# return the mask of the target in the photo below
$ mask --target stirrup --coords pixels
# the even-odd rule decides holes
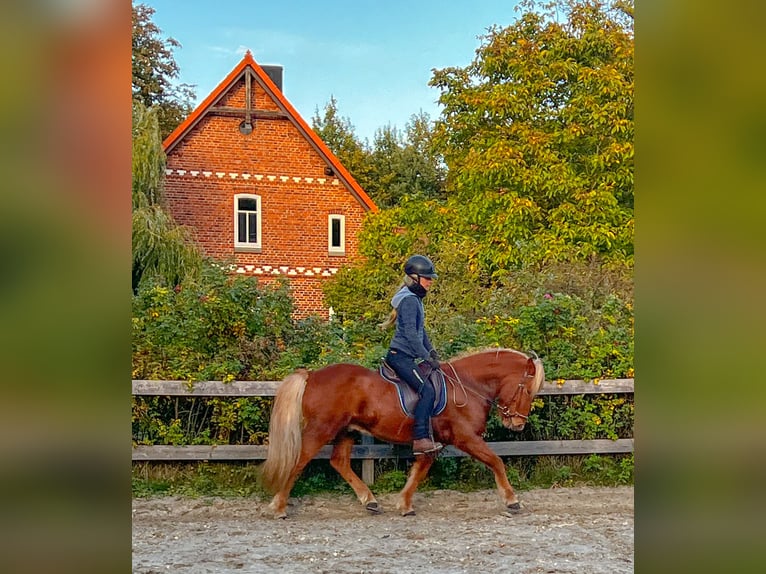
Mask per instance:
[[[421,450],[413,450],[413,454],[416,455],[428,454],[432,453],[437,452],[444,448],[444,446],[441,442],[431,441],[431,447]]]

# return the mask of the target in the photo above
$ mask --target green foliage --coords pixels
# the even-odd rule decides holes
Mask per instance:
[[[330,491],[338,493],[348,493],[352,492],[350,486],[343,480],[338,480],[339,474],[330,466],[329,461],[323,460],[317,460],[312,462],[297,480],[291,494],[297,497]],[[361,471],[357,466],[356,471],[358,475]]]
[[[377,184],[373,175],[370,154],[365,144],[358,139],[354,132],[354,128],[349,119],[340,115],[335,97],[331,96],[330,100],[325,106],[321,117],[318,107],[312,119],[312,128],[367,193],[374,198],[374,190]]]
[[[251,463],[231,463],[223,464],[200,462],[179,464],[157,463],[137,463],[132,466],[132,484],[133,496],[139,497],[162,496],[187,496],[192,497],[207,496],[230,497],[255,497],[263,499],[269,496],[260,486],[258,479],[258,465]]]
[[[429,332],[435,345],[443,356],[449,358],[470,350],[488,346],[480,335],[478,323],[457,314],[449,315],[445,314],[435,320]]]
[[[132,149],[132,285],[134,292],[143,281],[156,280],[172,286],[177,284],[186,276],[192,277],[197,274],[202,262],[202,255],[192,242],[188,229],[177,225],[163,207],[163,191],[165,156],[160,142],[157,107],[147,109],[142,103],[135,101],[133,105]]]
[[[558,293],[546,293],[531,304],[518,306],[512,313],[501,316],[484,317],[479,320],[484,338],[495,344],[509,343],[513,348],[534,350],[542,359],[549,379],[562,378],[588,378],[628,376],[632,373],[633,355],[633,321],[631,304],[622,300],[615,294],[610,294],[599,309],[587,310],[583,300],[576,296]]]
[[[435,488],[465,491],[494,488],[495,484],[492,472],[483,464],[471,458],[458,459],[458,458],[444,458],[437,459],[423,484],[424,488]]]
[[[445,170],[440,157],[432,145],[433,125],[428,114],[422,112],[412,116],[406,127],[406,134],[402,134],[395,126],[388,125],[376,131],[371,154],[372,171],[374,178],[374,188],[367,190],[380,208],[393,207],[409,197],[424,200],[443,197],[445,181]]]
[[[147,107],[157,106],[161,139],[164,139],[192,110],[192,103],[195,97],[193,86],[184,83],[178,84],[174,82],[179,76],[180,70],[173,56],[173,50],[180,47],[180,43],[172,38],[162,39],[162,32],[151,19],[156,10],[144,4],[133,4],[132,9],[132,89],[133,99]]]
[[[201,381],[206,380],[279,380],[299,366],[318,367],[337,362],[351,362],[375,368],[385,353],[388,342],[384,333],[368,320],[353,320],[325,322],[312,317],[295,323],[292,318],[292,303],[286,283],[266,287],[259,285],[255,278],[229,274],[219,265],[204,266],[199,277],[186,280],[172,290],[157,282],[144,282],[133,300],[133,379]],[[166,397],[133,397],[133,441],[144,444],[263,444],[267,433],[270,399],[258,398],[170,399]]]
[[[486,285],[470,261],[453,251],[442,251],[435,247],[437,255],[431,254],[440,275],[426,299],[426,324],[431,340],[444,357],[448,357],[472,348],[499,346],[536,352],[543,360],[548,378],[612,378],[633,376],[633,318],[631,269],[597,261],[556,263],[503,275]],[[433,238],[439,235],[439,214],[418,212],[408,231],[397,237],[386,236],[384,228],[398,221],[406,205],[386,212],[366,227],[360,242],[370,252],[367,261],[354,268],[346,268],[324,286],[327,300],[343,323],[370,326],[383,321],[390,310],[390,299],[401,281],[401,266],[407,255],[423,248],[412,235],[431,228]],[[385,346],[392,332],[380,334],[368,329],[350,329],[345,339],[367,336],[372,344]]]
[[[150,205],[159,205],[162,200],[162,192],[166,159],[159,136],[158,115],[158,107],[147,107],[140,102],[134,101],[132,107],[132,209],[136,209]]]
[[[440,89],[443,114],[437,122],[434,144],[449,166],[449,205],[461,206],[460,232],[471,238],[478,246],[476,257],[484,272],[494,275],[510,269],[556,261],[583,261],[595,255],[610,261],[632,261],[633,213],[633,20],[622,10],[588,0],[550,2],[539,11],[537,2],[523,2],[524,11],[513,26],[490,28],[473,62],[466,67],[436,70],[430,84]]]
[[[401,469],[395,469],[393,470],[389,470],[377,475],[375,482],[375,486],[376,492],[384,493],[389,492],[399,492],[406,484],[407,475],[405,471]]]
[[[379,207],[386,208],[394,206],[406,198],[425,199],[443,197],[446,176],[443,161],[433,145],[433,123],[425,112],[412,115],[403,133],[390,124],[377,130],[372,144],[359,140],[349,119],[340,116],[336,99],[332,96],[321,117],[317,108],[312,119],[312,128],[338,158],[344,166]]]
[[[592,454],[585,458],[582,465],[582,474],[584,478],[594,484],[603,485],[610,485],[615,484],[619,485],[628,484],[632,484],[634,476],[634,457],[632,454],[619,457],[609,457],[601,455]]]
[[[143,281],[150,280],[160,281],[167,285],[176,285],[187,275],[192,276],[197,273],[202,262],[201,253],[192,242],[189,231],[185,228],[177,225],[170,215],[159,205],[149,205],[134,209],[132,215],[132,252],[133,256],[132,273],[132,285],[135,291]]]
[[[329,323],[315,318],[310,318],[297,323],[295,333],[290,340],[290,348],[285,351],[294,355],[294,364],[314,368],[342,362],[358,364],[372,368],[376,368],[387,349],[388,341],[386,334],[379,329],[376,323],[363,317],[342,320],[337,318]]]
[[[423,202],[405,198],[398,206],[381,212],[375,216],[367,219],[363,230],[359,236],[359,253],[365,257],[357,266],[342,269],[324,288],[327,302],[341,318],[362,317],[381,321],[390,311],[389,301],[403,278],[403,263],[411,253],[434,253],[432,248],[448,231],[449,215],[443,211],[435,201]],[[439,267],[440,277],[436,290],[448,280],[450,272],[455,279],[462,270],[456,266],[451,269]],[[456,297],[460,297],[460,290],[448,292]],[[433,256],[435,263],[439,266],[439,257]],[[457,286],[463,281],[459,279],[454,282]]]
[[[268,500],[271,496],[260,487],[258,475],[258,465],[253,463],[134,463],[132,473],[132,488],[134,497],[169,496],[187,496],[256,497],[261,500]],[[506,460],[506,474],[517,492],[535,488],[568,487],[580,485],[613,486],[632,484],[634,476],[634,458],[632,454],[608,456],[595,455],[523,457]],[[464,492],[495,489],[494,480],[491,471],[471,459],[441,457],[435,463],[420,490],[446,489]],[[350,494],[352,490],[323,459],[311,462],[293,490],[292,496],[302,496],[330,492]],[[378,494],[401,491],[405,483],[410,462],[393,460],[384,462],[389,469],[377,473],[373,491]]]
[[[595,394],[593,395],[581,395],[546,397],[545,402],[537,398],[539,406],[530,416],[528,426],[519,438],[523,440],[576,440],[633,438],[634,406],[633,398],[621,395]]]
[[[135,397],[132,405],[133,439],[137,444],[191,445],[208,444],[264,444],[268,433],[268,420],[272,400],[263,397],[211,398]]]
[[[218,265],[206,265],[199,278],[188,278],[173,290],[153,281],[142,285],[133,300],[133,377],[142,379],[205,380],[253,380],[277,378],[289,372],[291,366],[279,364],[280,355],[292,333],[292,302],[286,284],[270,287],[261,287],[255,278],[229,274]]]

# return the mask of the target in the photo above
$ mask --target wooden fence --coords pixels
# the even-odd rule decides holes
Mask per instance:
[[[191,389],[186,381],[166,381],[132,380],[132,394],[136,396],[226,397],[265,396],[274,396],[281,381],[235,381],[228,383],[209,381],[195,383]],[[133,448],[132,461],[186,461],[261,460],[266,458],[268,446],[262,445],[192,445],[188,446],[138,445]],[[521,441],[492,442],[488,444],[498,456],[598,454],[634,452],[634,442],[631,438],[613,440],[607,439],[585,440]],[[618,394],[632,394],[634,390],[634,379],[608,379],[596,383],[579,380],[569,380],[562,382],[546,382],[537,395]],[[374,459],[412,457],[411,449],[407,446],[387,444],[373,444],[372,436],[362,435],[362,444],[353,446],[351,458],[363,460],[362,467],[363,480],[370,485],[374,480]],[[453,446],[447,446],[439,456],[467,456],[464,452]],[[325,445],[314,458],[330,459],[332,445]]]

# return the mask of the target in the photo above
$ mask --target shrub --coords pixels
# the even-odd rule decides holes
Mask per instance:
[[[202,380],[247,380],[279,375],[274,369],[292,331],[292,303],[286,283],[270,287],[259,286],[255,278],[228,274],[221,266],[208,265],[199,279],[188,280],[172,289],[156,282],[145,282],[133,299],[133,378],[185,380],[192,382]]]

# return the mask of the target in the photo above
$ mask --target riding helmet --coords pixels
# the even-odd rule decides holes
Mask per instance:
[[[422,277],[433,279],[439,277],[435,271],[434,264],[428,257],[421,255],[412,255],[406,262],[404,269],[406,275],[416,275]]]

